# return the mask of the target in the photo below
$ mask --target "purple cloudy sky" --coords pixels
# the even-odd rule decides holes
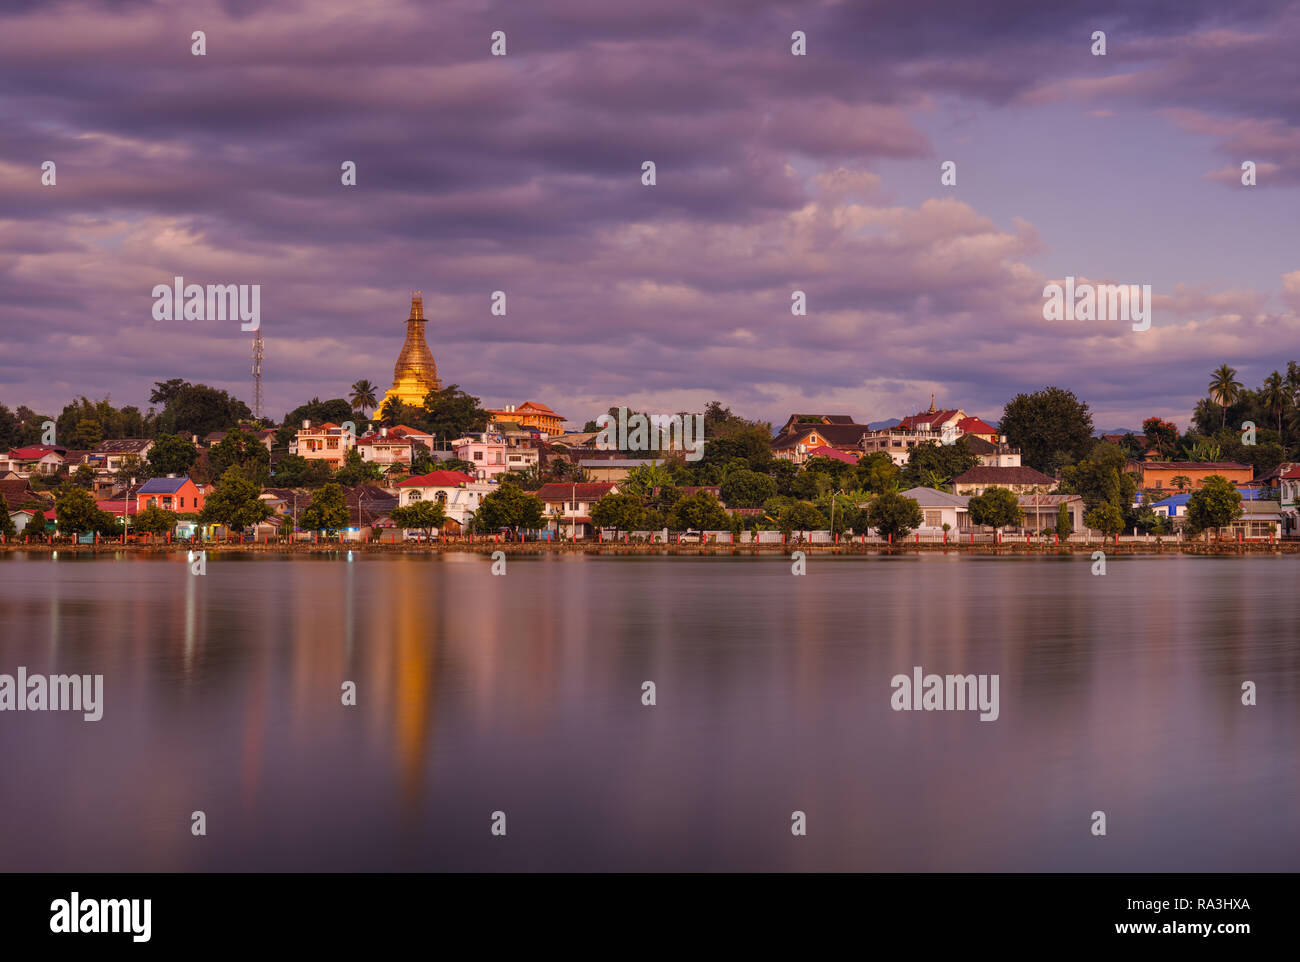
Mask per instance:
[[[1227,360],[1250,386],[1300,353],[1300,247],[1295,243],[1300,165],[1300,7],[1280,2],[1030,2],[763,3],[758,0],[531,0],[527,3],[251,2],[9,2],[0,10],[0,402],[55,412],[77,394],[146,406],[149,382],[178,376],[226,388],[251,403],[248,335],[232,322],[154,322],[150,289],[178,274],[191,283],[261,283],[267,413],[276,418],[311,396],[337,397],[362,376],[388,387],[413,287],[424,289],[430,343],[443,376],[493,405],[541,399],[579,424],[614,403],[673,412],[718,398],[745,415],[779,421],[794,409],[886,419],[938,402],[995,418],[1013,393],[1059,383],[1093,404],[1098,427],[1135,426],[1152,413],[1185,423],[1213,368]],[[1044,322],[1042,286],[1069,274],[1092,281],[1153,285],[1154,324],[1141,334],[1122,321]],[[809,317],[790,316],[791,290],[808,292]],[[1259,186],[1240,186],[1241,160],[1258,163]],[[488,55],[493,30],[507,32],[507,57]],[[958,163],[957,187],[939,186],[943,160]],[[508,292],[508,317],[488,313],[495,289]],[[791,56],[791,31],[807,32],[808,56]],[[358,163],[358,187],[340,185],[344,160]],[[1090,34],[1107,31],[1108,55],[1090,55]],[[658,186],[641,186],[642,161],[656,161]],[[57,187],[40,186],[44,160],[57,162]],[[207,56],[190,54],[192,30],[206,31]]]

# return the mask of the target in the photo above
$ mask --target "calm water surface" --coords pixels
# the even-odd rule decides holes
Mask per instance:
[[[782,557],[512,557],[506,577],[492,577],[486,556],[384,557],[209,557],[206,576],[192,576],[184,559],[0,555],[0,671],[103,673],[105,717],[93,724],[70,712],[0,712],[0,870],[1210,870],[1300,871],[1300,637],[1296,616],[1297,558],[1114,557],[1105,577],[1091,576],[1087,557],[1034,559],[958,556],[811,558],[803,578]],[[892,712],[890,679],[917,664],[928,672],[1000,674],[1000,719],[981,723],[973,712]],[[190,812],[206,812],[208,836],[190,835]],[[1107,812],[1107,837],[1089,834],[1092,811]],[[357,682],[358,707],[339,704],[344,680]],[[793,810],[807,812],[808,836],[791,836]],[[491,812],[506,812],[508,836],[490,835]],[[1258,685],[1258,706],[1241,706],[1242,681]],[[642,681],[657,683],[657,706],[641,706]]]

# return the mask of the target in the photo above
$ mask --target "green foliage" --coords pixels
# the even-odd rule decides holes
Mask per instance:
[[[1086,508],[1091,510],[1105,503],[1111,504],[1122,514],[1132,504],[1137,485],[1133,475],[1124,471],[1127,459],[1122,449],[1108,442],[1097,441],[1088,456],[1077,464],[1062,469],[1059,490],[1063,493],[1074,493],[1082,496]]]
[[[152,535],[161,535],[173,530],[177,521],[177,514],[163,509],[152,503],[148,507],[138,513],[132,521],[132,527],[141,532]]]
[[[630,469],[626,478],[619,484],[620,490],[643,499],[647,497],[654,488],[673,486],[673,476],[671,470],[663,463],[656,460],[649,463],[638,465]]]
[[[1243,389],[1242,383],[1236,379],[1237,371],[1225,363],[1213,372],[1208,388],[1211,399],[1221,407],[1221,429],[1226,425],[1227,408],[1241,398]]]
[[[1242,516],[1242,495],[1227,479],[1219,475],[1212,475],[1204,480],[1201,489],[1193,493],[1188,501],[1186,512],[1186,523],[1190,532],[1194,534],[1212,528],[1217,532]]]
[[[1023,518],[1023,513],[1016,495],[1004,488],[992,488],[979,495],[971,497],[968,503],[968,512],[971,522],[976,525],[989,526],[999,529],[1003,527],[1019,523]]]
[[[474,516],[473,522],[475,530],[483,532],[497,531],[504,526],[517,532],[521,530],[535,530],[543,527],[544,503],[534,495],[523,491],[514,484],[501,483],[496,490],[488,494],[483,500]]]
[[[837,492],[821,498],[815,502],[815,507],[827,520],[827,528],[835,533],[842,533],[850,529],[858,530],[868,527],[864,520],[859,504],[866,499],[864,491],[848,494]]]
[[[934,441],[919,443],[910,450],[908,464],[902,470],[898,479],[900,486],[908,487],[923,486],[944,489],[954,478],[980,463],[979,457],[972,452],[965,438],[959,438],[954,444],[941,444]],[[876,452],[885,457],[889,457],[883,452]]]
[[[304,420],[310,421],[314,426],[330,422],[340,425],[355,418],[353,407],[348,401],[342,398],[337,398],[322,402],[317,396],[306,403],[287,413],[276,433],[274,444],[279,448],[287,447],[300,429]],[[390,422],[396,424],[401,421]]]
[[[95,479],[95,470],[89,464],[81,464],[73,472],[70,479],[72,484],[83,489],[89,490],[93,487]]]
[[[900,479],[900,471],[888,454],[882,451],[875,451],[862,457],[854,469],[856,485],[867,492],[878,494],[898,490]]]
[[[364,416],[365,412],[376,407],[378,387],[367,379],[362,379],[354,383],[351,388],[351,393],[348,399],[353,409],[360,412]]]
[[[1068,463],[1084,458],[1092,445],[1093,420],[1087,404],[1081,401],[1070,391],[1050,386],[1041,391],[1029,394],[1021,393],[1005,406],[1000,429],[1011,445],[1020,448],[1023,463],[1040,471],[1053,472]]]
[[[790,492],[796,499],[812,501],[825,495],[838,486],[834,476],[825,472],[805,469],[796,476],[790,488]]]
[[[449,441],[462,436],[485,431],[489,414],[480,406],[480,399],[468,394],[453,384],[439,391],[432,391],[423,399],[425,413],[421,425],[410,425],[421,427],[440,440]]]
[[[422,530],[430,540],[434,537],[434,532],[441,529],[446,519],[445,510],[441,503],[434,501],[423,501],[393,509],[389,517],[398,528]]]
[[[1061,503],[1058,508],[1057,518],[1055,526],[1055,532],[1063,542],[1067,540],[1073,532],[1071,516],[1068,506],[1064,503]]]
[[[1125,528],[1125,513],[1116,505],[1108,502],[1104,502],[1085,513],[1085,523],[1089,529],[1096,529],[1109,536],[1122,532]]]
[[[341,487],[336,483],[329,483],[314,492],[311,502],[299,517],[299,527],[305,530],[334,531],[348,527],[351,523],[351,515]]]
[[[232,466],[225,471],[214,489],[207,494],[204,507],[200,514],[201,521],[206,524],[222,524],[237,533],[264,520],[272,514],[270,507],[259,498],[260,486],[245,476],[238,466]]]
[[[894,492],[887,492],[874,497],[864,512],[864,520],[869,527],[876,529],[882,538],[889,538],[892,534],[893,540],[897,541],[922,524],[924,517],[919,504],[916,500]]]
[[[0,493],[0,533],[9,538],[15,537],[16,531],[16,527],[9,513],[9,507],[6,499],[3,493]]]
[[[55,506],[58,528],[61,533],[72,534],[112,531],[116,524],[116,519],[108,513],[99,509],[94,499],[89,492],[77,487],[69,487],[58,499]]]
[[[668,515],[669,525],[676,530],[692,529],[697,530],[728,530],[730,526],[730,518],[717,499],[709,491],[700,491],[675,501]]]
[[[168,474],[186,475],[198,457],[198,450],[188,435],[165,434],[157,437],[147,455],[148,467],[154,476],[164,476]]]
[[[331,481],[331,473],[328,463],[319,459],[306,459],[299,455],[287,454],[280,457],[274,468],[273,480],[277,487],[302,487],[315,488]]]
[[[822,530],[827,528],[828,522],[815,505],[808,501],[795,501],[784,508],[777,517],[777,527],[787,536],[794,531]]]
[[[223,439],[208,451],[208,461],[215,475],[222,476],[232,467],[238,467],[248,479],[260,485],[266,483],[269,477],[270,454],[265,446],[255,435],[241,427],[235,427],[228,431]]]
[[[1155,447],[1159,452],[1159,459],[1170,460],[1176,457],[1178,449],[1178,430],[1176,425],[1170,422],[1166,422],[1157,417],[1151,417],[1143,420],[1143,439],[1147,448]]]
[[[344,465],[339,469],[335,476],[337,481],[343,485],[352,486],[366,482],[381,480],[382,474],[379,465],[373,462],[368,462],[363,460],[359,451],[353,447],[347,454]]]
[[[115,439],[147,436],[151,428],[136,407],[130,405],[117,410],[107,399],[94,402],[84,396],[67,405],[55,421],[56,437],[68,446],[78,448],[93,448],[105,439]],[[39,439],[32,437],[28,443],[33,443]]]
[[[245,404],[224,391],[201,384],[193,385],[186,382],[160,393],[165,385],[170,385],[175,382],[156,382],[159,388],[150,398],[161,397],[165,394],[169,399],[157,419],[157,429],[159,433],[178,434],[202,437],[211,432],[232,427],[242,420],[252,420],[252,412]]]
[[[745,469],[729,471],[720,488],[722,500],[730,507],[758,507],[777,493],[777,483],[768,475]]]
[[[632,494],[620,493],[612,493],[604,496],[593,506],[591,513],[593,523],[602,528],[613,528],[616,532],[621,531],[642,530],[646,511],[639,498]]]

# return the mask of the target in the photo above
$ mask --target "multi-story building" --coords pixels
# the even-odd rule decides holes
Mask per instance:
[[[861,454],[861,440],[871,431],[868,425],[854,422],[850,415],[812,415],[792,414],[771,443],[772,456],[802,464],[811,456],[810,452],[821,447],[829,447],[846,454],[856,457]]]
[[[360,456],[365,461],[374,463],[385,469],[396,465],[409,467],[412,462],[412,440],[403,436],[391,434],[387,427],[381,427],[378,431],[358,438],[356,444]]]
[[[495,483],[476,479],[463,472],[441,470],[407,479],[398,483],[396,487],[400,507],[431,501],[442,504],[448,521],[455,523],[451,531],[463,531],[468,527],[470,520],[486,496],[496,489]]]
[[[544,403],[527,401],[520,405],[508,405],[501,409],[489,410],[488,415],[495,422],[512,422],[526,429],[533,428],[551,438],[563,434],[565,418],[555,412]]]
[[[1130,463],[1129,469],[1138,476],[1138,488],[1145,490],[1182,490],[1173,482],[1177,478],[1186,478],[1183,487],[1188,490],[1198,490],[1203,487],[1206,479],[1213,475],[1218,475],[1237,485],[1245,484],[1253,481],[1253,469],[1250,465],[1233,462],[1177,462],[1143,461]]]
[[[474,473],[479,479],[493,478],[507,471],[524,470],[539,463],[539,452],[536,448],[508,444],[504,438],[498,435],[485,433],[477,436],[461,438],[450,443],[456,458],[468,462],[474,466]]]
[[[354,434],[331,422],[326,422],[318,426],[313,426],[310,421],[303,421],[303,427],[297,433],[290,445],[290,452],[309,460],[324,460],[335,470],[344,464],[348,453],[357,442]]]

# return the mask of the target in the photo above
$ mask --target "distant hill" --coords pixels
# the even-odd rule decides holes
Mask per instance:
[[[868,427],[874,430],[878,430],[895,426],[901,423],[901,419],[893,418],[875,422],[868,422]]]
[[[1093,436],[1098,437],[1104,434],[1117,434],[1121,435],[1131,433],[1139,437],[1143,435],[1143,431],[1126,428],[1119,428],[1117,429],[1103,429],[1095,430]]]

